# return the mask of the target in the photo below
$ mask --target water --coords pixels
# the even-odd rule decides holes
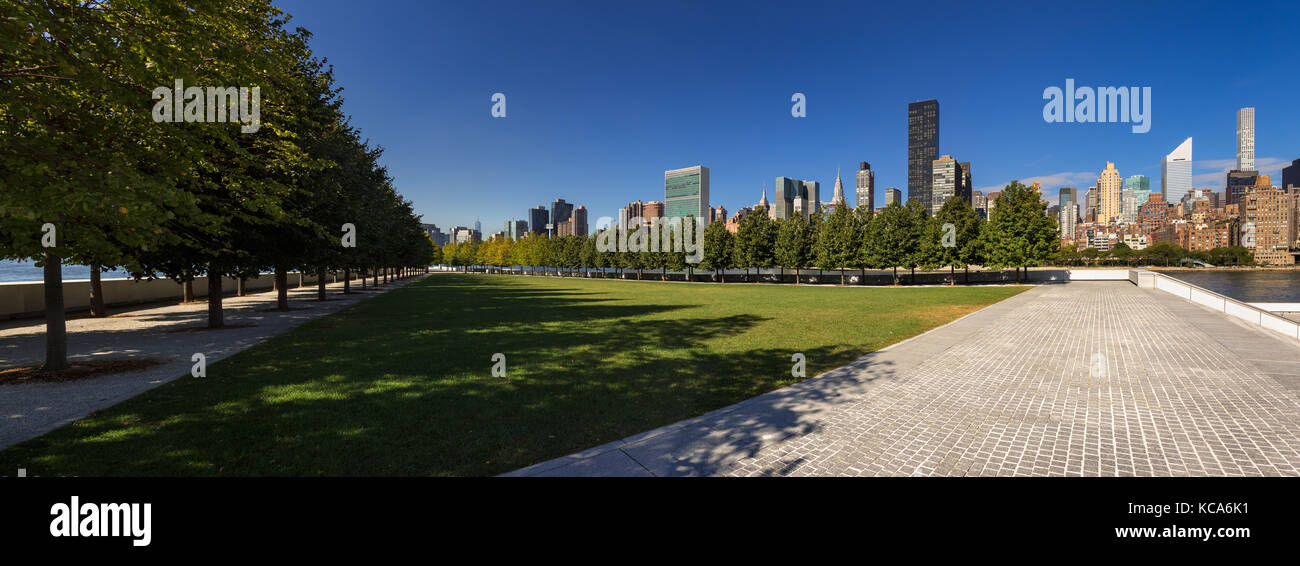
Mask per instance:
[[[36,266],[34,262],[26,261],[21,262],[6,260],[0,260],[0,282],[43,282],[43,269]],[[90,278],[90,268],[86,266],[64,264],[62,268],[62,276],[65,281]],[[100,274],[103,279],[116,278],[126,278],[130,276],[124,272],[111,271]]]
[[[1268,302],[1277,303],[1300,302],[1300,269],[1278,270],[1207,270],[1188,270],[1166,271],[1156,270],[1166,275],[1238,300],[1251,303]]]

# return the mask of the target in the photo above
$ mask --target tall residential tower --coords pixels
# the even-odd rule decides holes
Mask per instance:
[[[939,156],[939,106],[937,100],[931,100],[909,103],[908,108],[908,174],[907,197],[909,201],[918,201],[929,210],[932,202],[932,185],[933,163]]]

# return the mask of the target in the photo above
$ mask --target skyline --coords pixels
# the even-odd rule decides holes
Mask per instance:
[[[388,151],[382,160],[425,221],[446,229],[480,218],[489,233],[556,197],[587,206],[595,220],[634,200],[662,200],[663,171],[699,165],[712,169],[711,205],[733,210],[756,203],[761,186],[780,176],[833,183],[836,169],[852,171],[861,160],[872,163],[879,207],[889,186],[906,192],[907,103],[934,98],[941,104],[939,153],[972,163],[975,190],[990,192],[1010,181],[1040,182],[1052,203],[1061,186],[1088,188],[1110,161],[1125,178],[1140,173],[1160,184],[1160,159],[1191,136],[1197,147],[1192,186],[1223,190],[1225,171],[1236,166],[1237,110],[1255,107],[1255,168],[1278,179],[1281,167],[1300,156],[1300,133],[1286,127],[1300,118],[1287,96],[1297,86],[1285,71],[1296,50],[1281,24],[1253,30],[1250,44],[1172,41],[1186,35],[1216,34],[1233,7],[1165,5],[1127,7],[1125,20],[1146,26],[1123,41],[1081,44],[1060,38],[1091,36],[1094,22],[1081,16],[1109,11],[1090,6],[1054,19],[1021,14],[998,19],[959,5],[939,8],[954,16],[927,24],[933,40],[900,54],[906,9],[820,6],[791,12],[759,6],[739,15],[723,6],[664,5],[649,9],[593,5],[544,8],[508,2],[504,7],[399,4],[401,20],[343,10],[343,3],[278,3],[314,34],[313,49],[333,62],[353,122]],[[1043,122],[1043,90],[1073,78],[1079,84],[1152,87],[1151,131],[1135,135],[1126,124],[1063,124]],[[1285,22],[1285,4],[1255,7],[1261,21]],[[1026,31],[1042,33],[1044,40],[1025,50],[1022,41],[986,40],[990,36],[1018,37]],[[421,64],[398,64],[392,49],[414,49],[427,54]],[[805,29],[816,33],[796,43],[776,40],[778,29]],[[490,117],[491,94],[508,95],[508,117]],[[807,118],[790,117],[792,93],[807,96]],[[356,35],[380,29],[399,43],[353,41]],[[935,63],[953,68],[939,80],[930,71]],[[671,16],[685,10],[696,18],[678,23]]]

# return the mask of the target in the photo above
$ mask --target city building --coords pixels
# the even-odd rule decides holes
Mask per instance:
[[[513,219],[506,222],[505,229],[506,237],[516,240],[525,236],[528,232],[528,221],[524,220]]]
[[[1084,217],[1087,222],[1095,222],[1099,214],[1098,210],[1099,202],[1099,190],[1095,185],[1086,191],[1085,211]]]
[[[1300,159],[1296,159],[1288,166],[1282,169],[1282,183],[1281,188],[1286,189],[1293,187],[1300,187]]]
[[[1148,197],[1148,201],[1139,207],[1138,222],[1140,224],[1142,233],[1151,234],[1159,230],[1169,222],[1171,216],[1170,211],[1170,206],[1160,193],[1151,193]]]
[[[702,166],[694,166],[681,169],[665,171],[664,178],[665,195],[664,204],[664,216],[671,218],[679,218],[694,217],[707,224],[709,216],[709,168]]]
[[[846,200],[843,188],[841,176],[839,169],[837,169],[836,179],[833,188],[833,196],[831,204],[835,206],[842,206],[846,205]]]
[[[588,210],[583,206],[578,206],[572,210],[572,214],[569,221],[572,227],[572,235],[584,236],[588,235]]]
[[[452,240],[457,244],[475,241],[481,241],[481,231],[462,226],[457,226],[452,229]]]
[[[775,186],[772,217],[776,219],[783,219],[790,218],[796,213],[808,218],[820,208],[820,183],[815,181],[805,181],[783,177],[777,177]]]
[[[1251,107],[1238,109],[1237,116],[1237,171],[1255,171],[1255,108]]]
[[[909,103],[908,110],[908,201],[919,201],[928,209],[932,202],[931,190],[932,186],[933,163],[939,156],[939,103],[934,99]]]
[[[936,214],[947,200],[954,197],[969,201],[970,197],[968,187],[964,187],[964,178],[960,163],[948,155],[944,155],[932,162],[932,177],[931,200],[928,204],[928,210],[931,215]]]
[[[655,218],[661,218],[665,217],[665,204],[661,201],[650,201],[645,203],[642,212],[642,217],[648,220]]]
[[[1077,189],[1072,187],[1064,187],[1059,190],[1058,198],[1059,208],[1058,225],[1062,239],[1073,239],[1076,225],[1077,224],[1078,196]]]
[[[1122,195],[1123,181],[1113,162],[1107,162],[1106,167],[1099,177],[1096,185],[1098,193],[1097,215],[1094,221],[1101,225],[1122,222]]]
[[[987,195],[987,212],[990,218],[993,212],[996,208],[997,202],[1001,195],[1001,191],[991,192]]]
[[[978,215],[985,219],[988,219],[988,197],[981,191],[976,190],[972,192],[971,200],[972,206]]]
[[[1192,138],[1190,136],[1172,152],[1163,158],[1161,164],[1162,179],[1161,180],[1162,194],[1166,201],[1174,203],[1180,202],[1184,194],[1192,188],[1192,168],[1193,146]]]
[[[973,186],[973,178],[971,172],[971,162],[960,162],[959,164],[961,169],[963,193],[969,195],[974,191]]]
[[[1244,195],[1241,208],[1243,227],[1248,235],[1253,231],[1254,247],[1254,258],[1257,263],[1277,265],[1293,265],[1296,260],[1289,250],[1296,240],[1296,225],[1293,217],[1295,206],[1291,195],[1284,191],[1276,189],[1259,189]],[[1244,243],[1248,245],[1250,241],[1248,236]]]
[[[896,188],[891,187],[886,189],[884,194],[885,198],[884,206],[887,206],[896,202],[902,204],[902,191]]]
[[[740,223],[746,216],[754,211],[754,208],[750,207],[742,207],[732,216],[726,220],[725,227],[730,233],[737,233],[739,228]],[[763,200],[766,201],[765,195]]]
[[[1234,204],[1242,202],[1245,195],[1253,191],[1258,181],[1258,173],[1254,171],[1250,171],[1232,170],[1227,173],[1226,182],[1227,204]]]
[[[871,211],[875,209],[874,178],[874,174],[868,162],[862,161],[856,177],[856,207],[866,207],[866,210]]]
[[[529,215],[528,224],[533,234],[546,235],[546,226],[549,222],[549,210],[544,206],[541,205],[529,210]]]
[[[440,247],[446,244],[450,239],[450,235],[443,233],[435,224],[425,224],[421,223],[422,228],[430,238],[435,245]]]
[[[1151,191],[1149,178],[1147,176],[1138,174],[1139,175],[1133,175],[1125,179],[1123,189],[1132,191],[1138,207],[1147,202]]]
[[[558,235],[559,226],[569,220],[574,207],[572,203],[568,203],[563,199],[556,199],[552,204],[550,215],[550,222],[547,226],[547,231],[548,235],[554,236]]]

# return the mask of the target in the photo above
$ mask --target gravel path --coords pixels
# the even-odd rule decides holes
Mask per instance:
[[[275,306],[275,293],[271,291],[224,299],[224,323],[236,327],[212,331],[176,332],[180,328],[206,326],[207,306],[206,302],[111,309],[108,318],[77,317],[67,320],[69,361],[97,359],[150,358],[164,363],[146,369],[66,382],[34,382],[0,385],[0,449],[37,436],[190,373],[193,353],[204,353],[208,365],[318,317],[334,313],[375,295],[375,287],[368,287],[368,292],[342,296],[342,283],[328,284],[329,300],[324,303],[315,302],[316,286],[289,289],[290,312],[264,311]],[[41,364],[44,357],[44,319],[10,321],[0,324],[0,369]],[[380,293],[419,280],[415,277],[378,286]],[[352,282],[352,289],[360,290],[359,280]]]

